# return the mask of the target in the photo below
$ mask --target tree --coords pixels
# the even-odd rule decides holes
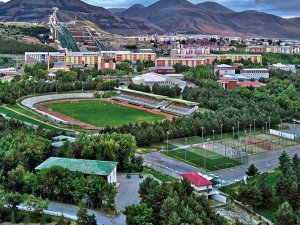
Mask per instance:
[[[77,220],[77,224],[80,225],[97,225],[96,219],[95,215],[89,215],[86,207],[83,203],[80,203],[78,213],[77,211],[77,215],[76,213],[78,219]]]
[[[57,154],[61,157],[70,158],[72,158],[73,155],[72,146],[70,142],[70,140],[69,142],[68,140],[64,142],[63,146],[59,149],[59,153]]]
[[[262,205],[262,200],[263,202],[262,195],[261,191],[259,187],[259,186],[255,180],[250,180],[247,184],[243,185],[240,187],[238,197],[240,201],[246,204],[248,204],[254,207],[255,209]]]
[[[251,164],[246,172],[247,176],[250,177],[254,177],[258,175],[259,174],[258,170],[254,164]]]
[[[48,209],[49,202],[42,199],[43,198],[32,196],[34,195],[25,195],[24,198],[24,202],[23,202],[26,207],[33,212],[36,216],[39,216],[44,212],[42,211]]]
[[[280,204],[278,211],[276,212],[275,219],[275,225],[295,225],[297,224],[296,219],[295,213],[294,213],[292,208],[289,204],[288,202],[284,202],[281,206]]]
[[[259,186],[262,194],[263,204],[264,205],[268,207],[274,195],[274,192],[270,179],[268,179],[268,174],[264,173],[265,174],[262,174],[258,181],[259,182]]]
[[[289,155],[284,151],[279,158],[279,164],[280,164],[279,168],[283,174],[284,175],[286,175],[286,173],[288,169],[289,168],[291,163]]]
[[[152,214],[153,210],[146,205],[145,203],[140,203],[142,204],[127,206],[124,212],[124,213],[126,216],[126,224],[131,225],[150,225],[152,221]]]

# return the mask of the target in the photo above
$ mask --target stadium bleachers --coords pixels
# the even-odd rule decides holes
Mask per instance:
[[[114,99],[119,101],[128,103],[153,109],[159,109],[166,112],[183,116],[189,116],[193,114],[194,112],[198,110],[198,105],[197,103],[189,102],[177,99],[171,99],[165,96],[152,95],[147,93],[138,92],[130,90],[121,90],[120,94],[118,96],[114,97]]]
[[[185,116],[189,116],[190,115],[197,110],[196,107],[191,107],[181,104],[175,103],[171,103],[170,105],[164,108],[165,111],[181,115]]]
[[[140,96],[132,94],[123,93],[114,98],[117,100],[130,103],[137,105],[143,106],[151,108],[155,108],[155,109],[160,107],[162,102],[164,101],[160,100],[156,100],[156,99],[143,96]]]

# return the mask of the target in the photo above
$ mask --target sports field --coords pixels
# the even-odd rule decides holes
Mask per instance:
[[[214,171],[226,168],[237,166],[243,164],[240,162],[232,159],[210,151],[204,150],[203,148],[197,147],[194,147],[186,149],[181,149],[171,150],[167,153],[166,151],[165,154],[169,156],[177,159],[181,161],[184,161],[196,167],[203,168],[210,171]]]
[[[151,122],[158,120],[162,120],[166,119],[164,116],[158,115],[148,112],[128,107],[113,103],[100,100],[80,100],[74,101],[70,101],[56,102],[49,103],[44,105],[44,107],[51,110],[75,119],[88,124],[99,127],[111,126],[115,127],[130,123]]]

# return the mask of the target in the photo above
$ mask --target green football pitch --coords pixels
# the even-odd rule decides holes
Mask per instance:
[[[232,167],[237,166],[242,164],[241,162],[231,159],[210,151],[208,151],[198,147],[191,147],[193,148],[186,149],[170,150],[168,153],[164,153],[169,156],[177,159],[181,161],[183,161],[196,167],[203,168],[210,171],[214,171],[218,170]]]
[[[99,127],[111,126],[116,127],[126,124],[131,123],[149,122],[153,122],[157,120],[162,120],[166,119],[165,117],[148,112],[124,106],[113,103],[100,100],[81,100],[77,101],[73,101],[55,102],[47,104],[43,106],[54,111],[91,125]]]

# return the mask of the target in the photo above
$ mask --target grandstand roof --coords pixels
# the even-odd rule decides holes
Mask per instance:
[[[170,101],[172,102],[184,104],[190,106],[195,106],[199,105],[199,103],[188,101],[182,99],[170,98],[166,96],[152,94],[150,93],[142,92],[134,90],[129,89],[117,88],[115,89],[117,90],[126,92],[131,93],[142,95],[155,98],[156,99]]]

